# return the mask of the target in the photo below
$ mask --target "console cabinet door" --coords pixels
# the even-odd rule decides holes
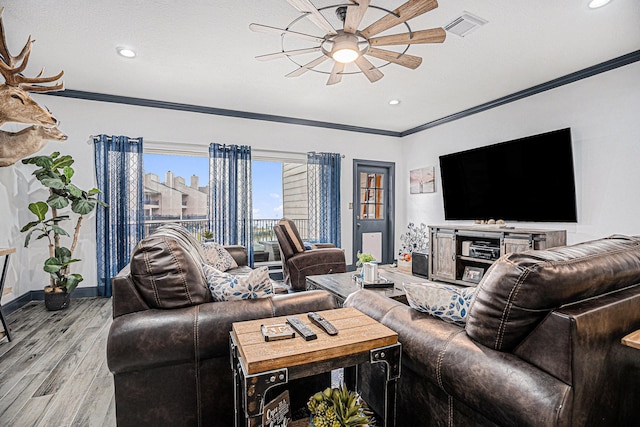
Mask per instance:
[[[503,241],[504,241],[504,247],[503,254],[510,253],[514,253],[526,251],[532,248],[531,244],[531,240],[528,236],[525,238],[519,238],[505,237]]]
[[[456,260],[455,239],[455,235],[451,233],[435,233],[434,238],[432,243],[433,247],[432,255],[433,279],[442,279],[455,280]]]

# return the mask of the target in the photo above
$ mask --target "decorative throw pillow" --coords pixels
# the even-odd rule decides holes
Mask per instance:
[[[206,263],[223,272],[229,270],[229,269],[238,267],[237,263],[228,251],[221,245],[215,242],[205,242],[201,244],[204,251],[205,259]]]
[[[235,276],[217,269],[207,264],[203,264],[203,268],[208,285],[215,302],[238,300],[261,298],[272,296],[273,292],[273,286],[268,274],[268,267],[262,267],[252,270],[247,276]]]
[[[419,311],[427,313],[450,323],[461,325],[465,325],[470,305],[475,295],[476,287],[470,287],[458,286],[429,282],[423,283],[405,284],[404,287],[409,304],[413,308]]]

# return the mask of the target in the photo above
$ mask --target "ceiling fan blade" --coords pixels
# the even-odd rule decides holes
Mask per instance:
[[[325,55],[321,55],[323,56],[319,57],[312,61],[304,65],[292,72],[286,75],[286,77],[296,77],[300,76],[316,66],[322,63],[328,59],[330,59]]]
[[[297,32],[264,25],[252,23],[248,26],[252,31],[257,32],[268,33],[285,34],[302,39],[319,43],[323,43],[325,39],[323,37],[319,37],[307,34]]]
[[[281,58],[287,56],[293,56],[320,51],[322,47],[318,47],[302,49],[286,51],[269,54],[258,56],[256,56],[256,59],[263,61]]]
[[[373,83],[381,79],[385,75],[363,56],[359,56],[355,61],[355,63],[358,67],[365,75],[369,79],[371,83]]]
[[[446,31],[442,28],[434,28],[425,30],[417,31],[410,33],[403,33],[373,38],[369,40],[371,46],[388,46],[393,45],[414,44],[437,43],[442,43],[446,38]]]
[[[310,14],[309,19],[313,23],[328,34],[337,34],[336,30],[335,30],[331,24],[313,4],[308,0],[287,0],[289,4],[301,12]]]
[[[365,14],[370,3],[370,0],[356,0],[358,1],[351,0],[352,3],[357,3],[357,6],[348,6],[344,26],[344,31],[350,33],[355,34]]]
[[[366,28],[361,33],[364,37],[369,38],[386,30],[415,17],[425,13],[438,7],[438,2],[435,0],[410,0],[393,11],[397,16],[390,14],[386,15]]]
[[[331,74],[327,82],[327,85],[331,85],[336,84],[340,82],[342,78],[342,73],[345,67],[345,65],[346,64],[335,61],[334,65],[332,69]]]
[[[387,50],[374,48],[370,48],[366,54],[377,58],[383,60],[397,64],[411,69],[415,69],[421,65],[422,59],[421,57],[406,54],[400,54],[400,53]]]

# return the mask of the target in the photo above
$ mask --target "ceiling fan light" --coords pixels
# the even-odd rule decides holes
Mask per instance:
[[[350,63],[354,61],[358,58],[359,53],[354,50],[346,48],[347,49],[342,49],[332,52],[332,56],[335,61],[340,62],[345,64]]]
[[[359,57],[358,40],[356,36],[349,34],[344,34],[339,36],[335,39],[333,47],[331,51],[331,56],[335,61],[346,64],[354,61]]]
[[[593,9],[601,7],[609,3],[611,1],[609,0],[591,0],[589,3],[589,7]]]

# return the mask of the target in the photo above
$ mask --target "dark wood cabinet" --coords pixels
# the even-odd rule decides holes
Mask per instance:
[[[475,285],[477,281],[498,257],[507,253],[520,252],[528,250],[539,250],[566,245],[566,230],[556,230],[521,229],[515,228],[486,226],[429,226],[430,239],[429,280],[450,282],[459,285],[470,286]],[[487,250],[479,254],[475,251],[479,247]]]

